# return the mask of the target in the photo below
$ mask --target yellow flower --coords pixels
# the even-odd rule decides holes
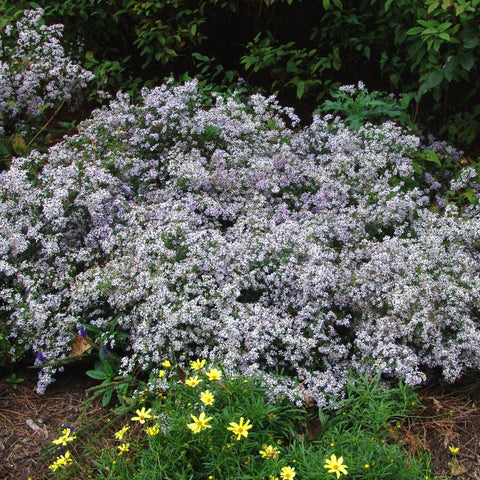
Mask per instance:
[[[258,451],[262,457],[266,459],[270,458],[274,459],[278,458],[280,451],[278,448],[271,445],[263,445],[263,450]]]
[[[159,378],[163,378],[165,375],[165,371],[164,369],[160,369],[158,373]]]
[[[200,371],[205,365],[206,364],[206,360],[205,359],[199,360],[201,359],[198,359],[194,361],[189,362],[192,369],[196,371]]]
[[[137,409],[136,412],[137,416],[131,418],[132,421],[138,421],[142,424],[144,424],[146,419],[150,419],[151,418],[150,411],[151,413],[151,408],[145,411],[145,407],[142,407],[141,411]]]
[[[130,444],[128,443],[123,443],[117,447],[119,451],[119,453],[117,454],[122,455],[123,453],[127,453],[129,450]]]
[[[280,476],[283,480],[290,480],[294,478],[296,474],[294,468],[289,466],[284,466],[286,467],[282,467],[281,471]]]
[[[205,418],[205,413],[203,412],[202,411],[198,417],[193,416],[195,415],[191,415],[193,422],[194,423],[188,424],[187,425],[187,426],[192,432],[196,434],[205,429],[210,428],[212,426],[207,424],[212,418],[213,417],[209,417]]]
[[[206,390],[200,393],[200,401],[206,405],[212,405],[214,402],[214,395],[208,390]]]
[[[212,381],[216,381],[220,380],[222,376],[222,372],[220,370],[213,368],[208,372],[206,372],[207,377]]]
[[[69,464],[73,464],[73,461],[68,450],[64,455],[59,456],[49,467],[52,471],[56,471],[59,468]]]
[[[154,436],[160,433],[159,425],[157,424],[154,425],[146,428],[146,433],[150,436]]]
[[[185,380],[185,384],[191,387],[195,387],[200,383],[203,381],[197,377],[199,376],[193,376],[195,377],[190,377]]]
[[[337,475],[337,479],[340,478],[341,474],[347,474],[347,465],[343,465],[343,457],[341,456],[337,459],[336,455],[332,454],[330,459],[326,459],[326,463],[324,464],[324,468],[328,469],[328,473],[334,473]]]
[[[278,480],[278,477],[275,477],[271,475],[269,476],[269,480]]]
[[[248,434],[248,430],[252,428],[252,425],[250,424],[250,420],[247,420],[244,424],[244,419],[242,416],[239,423],[234,422],[230,422],[229,427],[226,429],[232,431],[236,436],[237,434],[237,440],[240,440],[242,436],[247,438]]]
[[[455,447],[449,446],[449,450],[452,455],[456,455],[458,452],[459,451],[459,447]]]
[[[161,365],[166,368],[170,368],[171,367],[171,363],[167,360],[166,360],[162,362]]]
[[[56,439],[52,442],[53,444],[65,446],[70,442],[76,439],[76,435],[71,435],[71,430],[69,429],[65,429],[63,430],[62,431],[63,435]]]
[[[72,458],[70,456],[70,452],[68,451],[63,455],[62,455],[57,458],[56,462],[58,466],[62,466],[70,464],[74,463],[73,462]]]
[[[130,428],[131,427],[127,425],[125,426],[114,434],[115,438],[118,440],[122,440],[124,437],[126,433]]]

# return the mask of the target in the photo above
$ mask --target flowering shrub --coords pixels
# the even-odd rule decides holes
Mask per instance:
[[[299,400],[309,396],[321,406],[340,396],[349,369],[401,378],[409,385],[420,384],[431,369],[440,369],[451,382],[466,368],[480,365],[480,334],[478,325],[480,220],[476,206],[461,215],[454,205],[432,210],[429,192],[408,185],[413,172],[412,159],[420,141],[389,122],[379,127],[367,125],[354,133],[339,122],[331,126],[318,115],[307,128],[296,128],[296,116],[273,99],[255,95],[247,102],[217,95],[215,104],[208,107],[195,82],[175,87],[167,85],[143,91],[143,101],[133,105],[123,93],[81,125],[78,133],[52,148],[48,154],[32,153],[26,158],[17,158],[0,179],[0,259],[2,327],[10,334],[13,359],[30,350],[38,354],[36,363],[42,366],[37,389],[44,391],[61,360],[68,358],[73,338],[80,326],[99,344],[120,354],[122,373],[158,366],[166,355],[203,357],[248,376],[262,375],[273,397],[282,393]]]
[[[9,135],[16,131],[23,134],[27,133],[33,121],[50,109],[57,107],[64,101],[73,105],[77,102],[79,94],[93,78],[93,74],[72,61],[66,54],[61,43],[63,25],[59,24],[49,26],[42,24],[43,10],[39,8],[35,10],[26,10],[21,20],[16,23],[16,27],[10,24],[5,27],[4,34],[0,39],[0,133]]]

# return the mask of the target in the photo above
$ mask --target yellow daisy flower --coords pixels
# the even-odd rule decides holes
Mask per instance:
[[[234,422],[230,422],[229,427],[226,429],[232,431],[236,436],[237,434],[237,440],[240,440],[242,436],[247,438],[248,434],[248,430],[252,428],[252,425],[250,424],[250,420],[247,420],[244,424],[244,419],[242,416],[239,423]]]
[[[206,405],[212,405],[214,402],[214,395],[208,390],[206,390],[200,393],[200,401]]]
[[[199,379],[198,376],[193,376],[195,377],[190,377],[185,380],[185,384],[191,387],[195,387],[200,383],[202,382],[202,379]]]
[[[144,424],[146,420],[151,418],[151,408],[145,411],[145,407],[142,407],[141,411],[137,409],[136,412],[137,416],[131,418],[132,421],[139,421],[139,423]]]
[[[327,470],[328,473],[334,473],[337,475],[337,479],[340,478],[341,474],[347,474],[347,465],[343,465],[343,457],[341,456],[337,459],[336,455],[332,453],[330,459],[326,459],[324,466]]]
[[[280,451],[278,448],[271,445],[263,445],[263,449],[259,451],[259,454],[265,459],[270,459],[268,458],[275,459],[279,457]]]
[[[205,413],[203,412],[202,411],[198,417],[191,415],[191,417],[193,421],[193,423],[189,424],[187,424],[187,426],[192,432],[196,434],[203,430],[211,427],[212,426],[207,424],[212,418],[213,417],[209,417],[205,418]]]
[[[131,427],[127,425],[125,426],[114,434],[115,438],[118,440],[122,440],[124,437],[126,433],[130,428]]]
[[[294,468],[289,466],[284,466],[286,467],[282,467],[281,471],[280,476],[283,480],[289,480],[293,479],[296,475],[295,469]]]
[[[192,361],[190,362],[190,366],[193,370],[198,371],[199,371],[205,366],[206,362],[206,360],[205,359],[199,360],[201,359],[196,359],[198,360]]]
[[[222,375],[222,373],[220,370],[213,368],[208,372],[206,372],[206,374],[209,380],[213,381],[217,381],[221,379]]]

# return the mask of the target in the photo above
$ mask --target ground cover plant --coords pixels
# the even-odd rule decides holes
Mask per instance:
[[[422,452],[408,454],[399,436],[400,421],[419,407],[418,399],[413,390],[400,383],[387,390],[376,378],[349,378],[346,399],[339,403],[335,411],[298,408],[283,397],[274,403],[266,401],[266,390],[261,378],[229,377],[222,368],[208,363],[203,359],[195,359],[187,365],[173,365],[167,360],[150,374],[149,381],[136,391],[132,397],[126,397],[128,407],[120,407],[112,411],[108,422],[97,426],[97,433],[92,433],[72,424],[64,425],[50,447],[50,478],[143,479],[288,479],[338,479],[342,477],[364,479],[382,478],[427,479],[431,474],[428,459]],[[102,438],[103,449],[95,448],[94,438]]]
[[[349,370],[400,379],[411,385],[420,384],[435,370],[452,382],[467,368],[478,366],[478,247],[480,230],[476,197],[459,209],[446,193],[478,188],[475,166],[465,166],[454,179],[432,178],[419,182],[414,159],[434,150],[422,150],[417,137],[388,122],[380,126],[366,125],[355,132],[340,122],[315,115],[312,124],[301,129],[292,110],[279,106],[275,98],[220,96],[210,100],[193,81],[180,86],[166,85],[142,91],[143,101],[134,104],[124,93],[81,125],[78,132],[44,153],[16,159],[0,179],[0,261],[3,352],[14,361],[33,353],[39,372],[38,392],[44,391],[58,369],[72,358],[72,341],[80,335],[91,349],[95,345],[122,375],[149,371],[166,358],[172,361],[200,357],[223,364],[226,370],[252,377],[261,375],[271,397],[285,396],[298,402],[311,401],[322,407],[341,397]]]

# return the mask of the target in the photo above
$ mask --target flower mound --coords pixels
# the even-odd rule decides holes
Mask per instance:
[[[248,101],[218,96],[210,107],[194,81],[178,87],[167,85],[143,92],[143,102],[133,105],[123,93],[81,125],[78,134],[51,148],[48,154],[33,153],[27,158],[18,158],[0,178],[0,304],[3,326],[14,344],[10,354],[17,358],[32,349],[42,367],[38,387],[43,392],[55,371],[55,362],[67,357],[79,325],[84,325],[97,344],[122,353],[122,372],[159,366],[170,352],[223,363],[225,371],[239,371],[246,375],[262,374],[273,396],[283,394],[301,400],[306,394],[322,406],[341,393],[348,370],[399,377],[411,385],[421,383],[429,369],[440,368],[448,381],[457,378],[465,368],[480,365],[480,335],[478,326],[480,217],[476,207],[461,215],[451,204],[439,213],[429,209],[430,196],[407,182],[413,173],[411,157],[420,141],[390,123],[353,132],[340,123],[330,125],[317,115],[310,126],[300,129],[292,112],[279,106],[275,99],[254,95]]]

